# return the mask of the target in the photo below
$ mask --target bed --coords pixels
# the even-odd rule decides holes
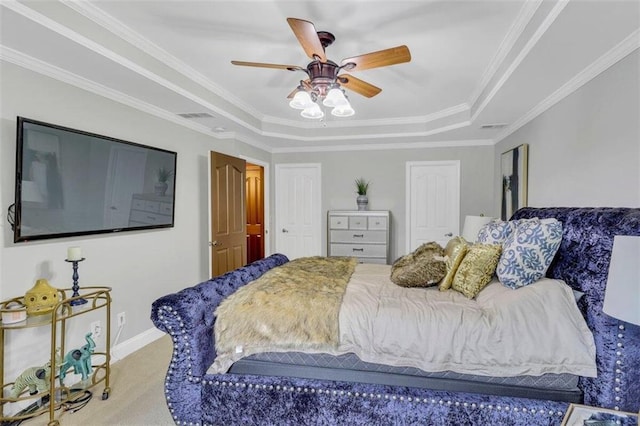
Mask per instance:
[[[548,278],[562,280],[579,294],[577,306],[592,334],[596,352],[595,366],[597,375],[572,375],[575,382],[564,388],[551,384],[546,386],[478,380],[470,375],[420,375],[416,368],[396,367],[372,372],[366,362],[348,353],[321,355],[282,351],[253,354],[235,361],[228,372],[222,373],[211,370],[218,355],[214,341],[215,311],[224,300],[271,269],[289,263],[285,256],[277,254],[221,276],[158,299],[152,306],[152,319],[157,327],[171,335],[174,343],[174,353],[166,375],[165,392],[168,406],[176,423],[205,425],[242,424],[492,424],[552,425],[561,423],[563,415],[571,402],[636,412],[640,403],[640,327],[619,322],[601,312],[609,260],[614,235],[640,235],[640,209],[616,208],[527,208],[517,211],[512,220],[535,218],[555,218],[562,223],[562,240],[553,261],[546,274]]]

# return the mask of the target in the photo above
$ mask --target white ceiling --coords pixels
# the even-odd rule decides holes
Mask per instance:
[[[517,129],[640,46],[640,2],[633,0],[557,0],[342,1],[188,1],[11,1],[0,1],[0,58],[72,84],[221,139],[234,138],[273,152],[395,146],[437,146],[493,144]],[[287,16],[313,21],[317,30],[331,31],[337,40],[326,49],[328,59],[335,60],[406,44],[413,55],[411,62],[351,73],[355,76],[383,89],[380,94],[370,99],[353,92],[347,92],[357,115],[347,118],[326,117],[321,122],[305,119],[288,106],[287,96],[305,76],[302,72],[233,66],[231,60],[306,66],[309,60],[286,21]],[[178,113],[207,113],[213,117],[184,119]],[[485,124],[504,124],[503,128],[483,129]]]

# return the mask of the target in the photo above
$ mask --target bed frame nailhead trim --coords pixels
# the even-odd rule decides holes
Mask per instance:
[[[620,392],[622,392],[624,383],[624,376],[625,374],[624,369],[626,366],[624,362],[624,334],[625,328],[624,324],[619,324],[618,328],[619,332],[617,335],[618,340],[616,346],[617,347],[616,354],[616,360],[615,381],[616,385],[614,389],[616,393],[615,399],[616,403],[614,407],[615,410],[620,410],[620,403],[622,399],[620,396]]]
[[[208,385],[239,388],[253,390],[274,390],[274,386],[249,383],[205,380],[192,374],[192,360],[183,320],[178,314],[173,312],[171,307],[165,305],[158,308],[158,317],[167,327],[172,338],[174,349],[165,381],[165,392],[168,406],[177,425],[189,425],[200,426],[200,423],[181,422],[175,412],[169,396],[171,382],[173,377],[179,351],[178,334],[184,335],[185,352],[187,356],[187,378],[189,382],[201,383],[203,386]],[[446,401],[432,399],[408,397],[387,394],[383,395],[379,394],[346,392],[347,397],[393,400],[399,400],[404,402],[427,403],[444,405]],[[276,385],[275,390],[279,391],[303,393],[314,393],[338,396],[345,396],[345,392],[336,390],[280,386]],[[501,406],[499,405],[494,408],[500,410],[535,414],[560,417],[565,414],[561,411],[555,412],[551,410],[547,411],[523,408],[519,410],[518,407]],[[446,405],[475,409],[494,409],[493,405],[480,404],[447,400]],[[176,333],[165,317],[164,312],[177,318],[181,329]],[[619,328],[622,332],[618,334],[619,341],[618,346],[618,357],[622,358],[622,342],[624,326],[620,324]],[[620,359],[615,363],[619,366],[616,371],[617,376],[616,381],[621,383],[622,369],[622,363]],[[203,422],[203,426],[213,426]],[[618,405],[614,409],[619,410]],[[620,397],[616,397],[617,402]]]

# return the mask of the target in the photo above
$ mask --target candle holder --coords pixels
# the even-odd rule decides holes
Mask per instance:
[[[86,259],[84,257],[76,260],[65,259],[66,262],[72,263],[73,267],[73,273],[72,277],[73,281],[73,286],[72,288],[73,292],[72,297],[79,297],[79,288],[78,281],[79,277],[78,270],[78,263]],[[70,301],[70,305],[75,306],[82,305],[87,303],[87,299],[79,298]]]

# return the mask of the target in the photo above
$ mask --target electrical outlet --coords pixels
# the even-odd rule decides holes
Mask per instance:
[[[91,323],[90,327],[90,331],[92,334],[92,338],[96,339],[100,336],[102,331],[101,326],[101,322],[99,321],[95,321]]]
[[[120,312],[117,316],[117,323],[118,327],[122,327],[126,323],[126,319],[125,312]]]

